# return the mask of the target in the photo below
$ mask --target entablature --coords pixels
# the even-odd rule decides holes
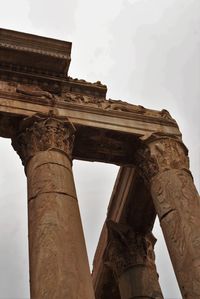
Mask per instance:
[[[12,138],[18,128],[17,124],[21,119],[38,114],[45,116],[53,115],[55,117],[65,119],[72,123],[76,129],[76,139],[73,157],[79,159],[112,163],[119,165],[133,165],[133,153],[136,148],[139,137],[158,133],[181,138],[181,134],[175,121],[166,110],[158,111],[149,109],[119,100],[106,99],[107,87],[99,81],[95,83],[91,83],[84,80],[74,79],[68,76],[68,70],[70,61],[71,43],[3,29],[0,29],[0,108],[0,136],[5,137]]]

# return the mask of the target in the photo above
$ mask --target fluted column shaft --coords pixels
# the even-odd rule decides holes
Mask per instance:
[[[71,153],[73,145],[73,128],[69,123],[50,117],[46,119],[39,117],[32,117],[23,121],[21,131],[13,141],[13,145],[20,156],[24,165],[25,165],[28,184],[28,215],[29,237],[30,282],[31,295],[31,299],[94,299],[94,296],[90,274],[85,244],[74,183],[71,164]]]
[[[154,245],[156,241],[152,233],[144,234],[134,232],[131,227],[109,221],[107,225],[108,229],[108,245],[105,257],[105,262],[112,270],[118,285],[121,297],[121,299],[154,299],[162,299],[163,297],[159,282],[155,264]]]
[[[196,299],[200,298],[200,201],[198,193],[194,185],[192,176],[189,170],[189,162],[186,148],[178,139],[155,135],[152,136],[143,143],[143,148],[140,149],[137,156],[138,165],[143,176],[151,192],[155,207],[158,214],[165,239],[178,282],[182,295],[184,299]]]

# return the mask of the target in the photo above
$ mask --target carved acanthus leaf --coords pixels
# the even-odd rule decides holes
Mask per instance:
[[[64,121],[50,116],[46,118],[39,116],[32,116],[34,117],[29,117],[23,120],[21,124],[21,128],[17,135],[12,139],[12,145],[19,155],[21,159],[23,164],[26,165],[27,161],[38,152],[43,151],[55,149],[59,150],[64,152],[71,158],[74,136],[74,128],[68,121]]]
[[[156,175],[165,171],[172,169],[183,169],[189,171],[189,162],[187,154],[187,150],[183,143],[178,139],[174,137],[174,138],[167,136],[161,136],[157,134],[153,134],[142,142],[141,146],[137,152],[135,158],[136,164],[137,164],[141,174],[147,183]]]
[[[150,233],[143,235],[133,231],[129,226],[115,223],[111,221],[107,221],[108,235],[108,239],[109,241],[105,256],[105,262],[112,270],[115,276],[116,277],[120,277],[122,273],[126,271],[130,268],[139,265],[144,265],[150,267],[155,267],[154,261],[155,261],[154,249],[154,245],[156,241],[155,237]]]

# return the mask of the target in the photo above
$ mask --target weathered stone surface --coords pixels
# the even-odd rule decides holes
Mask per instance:
[[[107,222],[108,230],[108,240],[109,240],[105,256],[105,262],[112,270],[117,281],[122,299],[141,298],[163,298],[161,290],[159,285],[157,272],[156,271],[155,262],[154,245],[156,241],[151,232],[143,236],[141,233],[135,232],[128,226],[110,221]]]
[[[182,141],[175,136],[172,137],[170,136],[159,134],[152,134],[145,140],[144,138],[144,143],[141,147],[137,152],[136,157],[136,163],[141,171],[141,174],[148,183],[151,179],[159,173],[162,172],[173,169],[183,169],[187,170],[189,167],[189,160],[187,155],[188,153],[187,149],[182,142]]]
[[[94,297],[85,244],[72,172],[71,165],[71,155],[73,143],[73,131],[69,124],[50,117],[47,119],[37,117],[32,119],[26,119],[21,126],[21,132],[16,137],[13,142],[14,147],[19,153],[26,168],[26,172],[28,183],[28,208],[29,242],[30,276],[31,299],[47,299],[51,298],[60,299],[70,298],[75,299],[93,299]]]
[[[137,156],[138,162],[141,172],[144,176],[146,182],[150,189],[156,210],[158,214],[172,262],[180,288],[183,298],[192,299],[196,299],[200,297],[200,243],[200,201],[199,196],[195,187],[190,173],[186,148],[178,140],[160,136],[153,136],[148,140],[146,140],[144,148],[140,150]]]
[[[18,32],[12,30],[0,29],[0,63],[1,67],[12,67],[16,71],[22,70],[25,73],[29,72],[34,73],[42,73],[66,76],[67,74],[71,58],[70,59],[71,49],[71,43],[54,39],[41,37],[35,35]]]
[[[118,223],[125,223],[132,228],[132,230],[137,232],[142,235],[145,235],[152,230],[156,214],[151,196],[142,179],[138,174],[135,167],[121,167],[119,171],[108,207],[108,210],[106,220],[111,220]],[[114,278],[113,273],[110,268],[105,265],[103,257],[109,242],[106,225],[104,224],[97,247],[93,263],[93,270],[92,275],[96,299],[106,299],[111,298],[120,299],[120,295],[118,289],[118,284]]]
[[[157,111],[138,106],[119,100],[106,99],[107,87],[99,81],[92,83],[66,76],[70,61],[71,43],[0,29],[0,136],[12,139],[12,143],[25,165],[28,182],[29,233],[31,293],[32,299],[66,298],[75,299],[90,299],[94,298],[86,251],[71,167],[72,158],[111,163],[128,167],[121,168],[122,179],[115,185],[112,199],[109,206],[107,218],[128,225],[132,229],[120,229],[116,231],[117,239],[108,239],[105,224],[95,258],[95,265],[93,275],[96,299],[120,299],[119,288],[123,299],[134,298],[162,298],[155,267],[153,249],[153,239],[149,238],[155,218],[155,207],[158,214],[176,274],[184,299],[196,299],[200,297],[200,229],[200,209],[199,196],[193,183],[188,164],[187,150],[181,142],[181,134],[175,121],[166,110]],[[111,246],[106,257],[112,264],[111,268],[104,266],[103,257],[107,246]],[[146,140],[140,143],[141,136],[145,136]],[[35,65],[36,57],[41,59]],[[141,177],[138,177],[137,170],[140,170]]]
[[[26,165],[29,160],[36,154],[43,151],[52,150],[62,151],[71,159],[75,128],[74,128],[72,124],[67,121],[63,121],[62,119],[57,119],[49,115],[46,119],[44,116],[35,115],[35,116],[27,118],[21,121],[18,134],[12,140],[12,145],[19,155],[21,159],[23,164]]]
[[[69,117],[73,123],[78,126],[87,126],[93,128],[113,130],[122,133],[124,132],[133,134],[137,136],[158,131],[169,134],[180,136],[179,130],[175,121],[168,115],[168,118],[163,117],[163,112],[142,108],[138,106],[129,104],[121,101],[107,100],[102,96],[95,96],[95,93],[90,95],[82,95],[85,87],[83,86],[79,92],[68,92],[67,98],[60,87],[57,93],[51,89],[53,84],[49,87],[40,83],[34,83],[26,84],[19,82],[9,82],[9,80],[0,80],[0,98],[1,102],[0,109],[0,113],[6,113],[23,117],[32,116],[37,113],[42,113],[47,115],[51,112],[55,115],[61,117]]]
[[[112,220],[115,222],[125,223],[132,228],[133,231],[137,231],[140,235],[145,235],[152,230],[156,214],[150,193],[144,184],[143,180],[139,177],[135,168],[127,167],[121,167],[119,171],[108,207],[107,217],[106,220]],[[113,273],[110,268],[105,265],[103,257],[109,242],[109,238],[107,232],[106,225],[104,224],[97,247],[94,259],[92,275],[96,298],[104,299],[111,298],[120,299],[120,295],[118,289],[118,284],[114,278]]]

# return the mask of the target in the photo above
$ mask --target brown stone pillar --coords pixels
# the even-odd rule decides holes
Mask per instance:
[[[71,163],[71,154],[73,145],[74,133],[73,128],[67,121],[63,121],[52,117],[46,118],[34,116],[23,121],[20,132],[13,141],[14,148],[20,156],[25,167],[28,183],[28,214],[29,236],[30,281],[31,299],[94,299],[94,296],[90,274],[85,244],[72,172]]]
[[[158,280],[158,276],[155,264],[154,245],[156,240],[151,232],[145,235],[134,232],[129,226],[115,223],[110,220],[107,225],[108,229],[108,245],[105,256],[105,262],[112,270],[118,285],[121,297],[121,299],[155,299],[161,299],[163,297]]]
[[[153,135],[144,142],[142,148],[138,151],[137,160],[141,173],[150,189],[156,210],[158,214],[168,249],[175,272],[183,298],[192,299],[200,299],[200,201],[198,193],[194,185],[192,176],[189,170],[189,166],[187,154],[187,150],[180,140],[164,136]]]

